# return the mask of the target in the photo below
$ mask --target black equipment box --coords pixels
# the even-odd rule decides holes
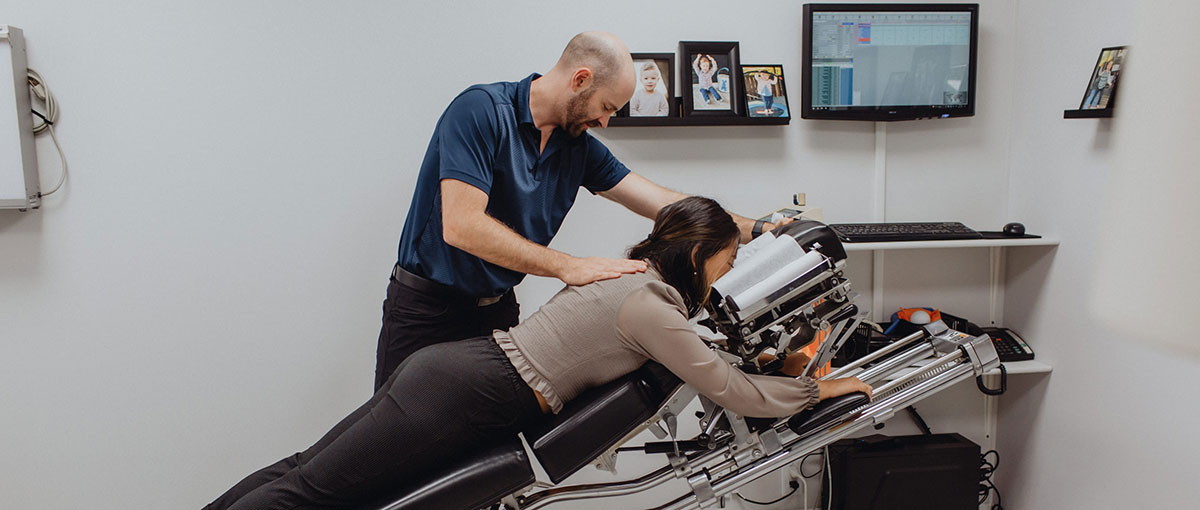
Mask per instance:
[[[956,433],[948,434],[897,436],[876,435],[837,441],[829,446],[830,475],[823,478],[823,501],[832,495],[831,508],[843,510],[956,510],[974,510],[979,508],[978,489],[982,461],[978,445]],[[831,476],[832,494],[828,483]]]

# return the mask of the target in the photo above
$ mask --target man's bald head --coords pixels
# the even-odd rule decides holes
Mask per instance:
[[[627,48],[621,40],[611,33],[603,32],[584,32],[573,37],[564,50],[555,67],[570,73],[579,68],[584,67],[591,69],[596,86],[609,86],[627,75],[631,76],[632,58]]]
[[[530,109],[537,127],[552,126],[565,130],[572,136],[578,136],[591,127],[605,127],[612,115],[627,103],[633,94],[636,82],[632,58],[626,46],[614,35],[603,32],[586,32],[577,35],[569,42],[555,66],[544,75],[533,80],[530,87]]]

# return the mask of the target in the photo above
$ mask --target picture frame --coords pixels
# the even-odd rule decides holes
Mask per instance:
[[[743,80],[740,63],[739,43],[735,41],[680,41],[679,46],[679,79],[684,117],[701,116],[743,116]]]
[[[741,69],[743,80],[745,104],[745,110],[748,117],[765,117],[790,118],[790,110],[788,106],[783,68],[782,64],[742,64]],[[770,93],[764,94],[764,90]]]
[[[629,101],[619,112],[618,117],[640,118],[657,117],[674,118],[679,116],[679,108],[675,93],[677,80],[674,73],[676,57],[675,53],[652,53],[636,52],[631,54],[636,85],[634,94]],[[653,92],[647,89],[648,73],[653,74],[647,65],[653,65],[659,76]]]
[[[1102,49],[1087,85],[1083,98],[1080,104],[1079,110],[1111,110],[1115,107],[1118,79],[1129,49],[1125,46],[1113,46]]]

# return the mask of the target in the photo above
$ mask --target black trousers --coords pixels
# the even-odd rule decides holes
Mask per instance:
[[[345,418],[310,448],[251,474],[205,508],[248,510],[335,508],[361,508],[385,495],[401,495],[413,479],[468,457],[472,451],[498,438],[510,437],[543,415],[533,391],[521,378],[492,337],[486,336],[429,346],[408,357],[369,401]]]
[[[496,302],[481,307],[478,299],[464,296],[451,288],[407,272],[397,267],[390,281],[383,307],[382,325],[377,347],[377,358],[374,387],[378,390],[401,362],[421,348],[432,344],[491,334],[494,329],[507,330],[518,323],[520,308],[511,289]]]

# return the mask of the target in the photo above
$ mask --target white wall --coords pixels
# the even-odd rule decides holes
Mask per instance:
[[[1001,401],[1000,446],[1004,458],[998,476],[1006,505],[1015,508],[1193,508],[1200,492],[1193,478],[1200,445],[1195,434],[1200,363],[1194,353],[1164,345],[1197,345],[1188,329],[1190,316],[1163,316],[1164,308],[1192,311],[1200,304],[1194,285],[1194,251],[1181,251],[1180,246],[1196,246],[1194,189],[1178,187],[1189,179],[1194,183],[1197,98],[1190,91],[1193,81],[1163,81],[1165,77],[1192,76],[1200,39],[1190,27],[1198,14],[1195,4],[1166,1],[1135,2],[1110,0],[1089,3],[1086,9],[1069,2],[1021,2],[1017,26],[1019,65],[1014,69],[1015,115],[1009,203],[1013,216],[1039,231],[1054,232],[1062,241],[1057,250],[1022,250],[1009,260],[1006,313],[1015,329],[1026,333],[1039,356],[1053,361],[1054,371],[1050,376],[1021,379]],[[1063,120],[1060,110],[1078,108],[1100,47],[1132,45],[1116,119]],[[1123,264],[1097,264],[1112,249],[1121,252]],[[1160,137],[1165,142],[1130,146],[1134,134],[1143,141]],[[1130,332],[1113,329],[1114,323],[1137,324]],[[1137,187],[1113,188],[1127,182],[1141,182]],[[1135,30],[1135,17],[1142,19],[1142,31]]]
[[[31,63],[50,83],[64,108],[58,130],[74,170],[69,183],[37,212],[0,211],[0,436],[0,506],[7,508],[184,508],[202,505],[249,472],[311,443],[370,394],[380,304],[417,169],[434,122],[451,97],[470,83],[515,79],[549,68],[571,35],[594,27],[615,31],[635,51],[674,51],[679,40],[739,40],[743,62],[784,63],[791,92],[799,91],[800,2],[764,1],[745,11],[726,2],[496,2],[403,4],[379,2],[202,2],[100,6],[93,2],[44,0],[36,3],[0,1],[1,21],[25,29]],[[1085,286],[1069,265],[1086,259],[1089,234],[1085,213],[1051,206],[1048,197],[1071,195],[1072,178],[1094,174],[1108,137],[1104,122],[1057,120],[1057,111],[1071,106],[1096,47],[1114,42],[1071,20],[1075,14],[1063,1],[1029,10],[1012,2],[988,1],[983,4],[977,117],[888,125],[888,219],[955,219],[993,229],[1012,218],[1025,219],[1031,230],[1063,236],[1063,248],[1033,261],[1059,283],[1028,283],[1009,293],[1009,315],[1027,314],[1032,332],[1055,318],[1016,301],[1027,291],[1067,308]],[[735,211],[754,216],[784,203],[792,192],[803,192],[834,221],[869,220],[873,209],[874,128],[869,124],[796,120],[789,127],[609,129],[598,134],[629,167],[669,187],[716,198]],[[1051,450],[1056,437],[1082,423],[1106,423],[1108,414],[1070,400],[1107,375],[1094,364],[1072,379],[1067,346],[1034,336],[1035,348],[1059,365],[1047,389],[1034,388],[1011,415],[1033,415],[1033,444]],[[552,246],[576,254],[616,256],[647,233],[649,222],[585,193]],[[1031,475],[1006,479],[1041,501],[1069,496],[1038,475],[1063,463],[1017,443],[1005,443]],[[1079,34],[1068,47],[1019,40],[1037,9],[1064,23],[1056,30]],[[533,278],[517,289],[528,314],[558,289],[557,281]],[[58,168],[49,140],[40,140],[43,182],[53,182]],[[1037,166],[1058,169],[1049,186],[1032,190]],[[855,274],[856,285],[868,293],[869,274]],[[1048,121],[1058,126],[1046,134],[1028,132]],[[1018,80],[1030,64],[1041,80]],[[934,253],[926,265],[959,257]]]

